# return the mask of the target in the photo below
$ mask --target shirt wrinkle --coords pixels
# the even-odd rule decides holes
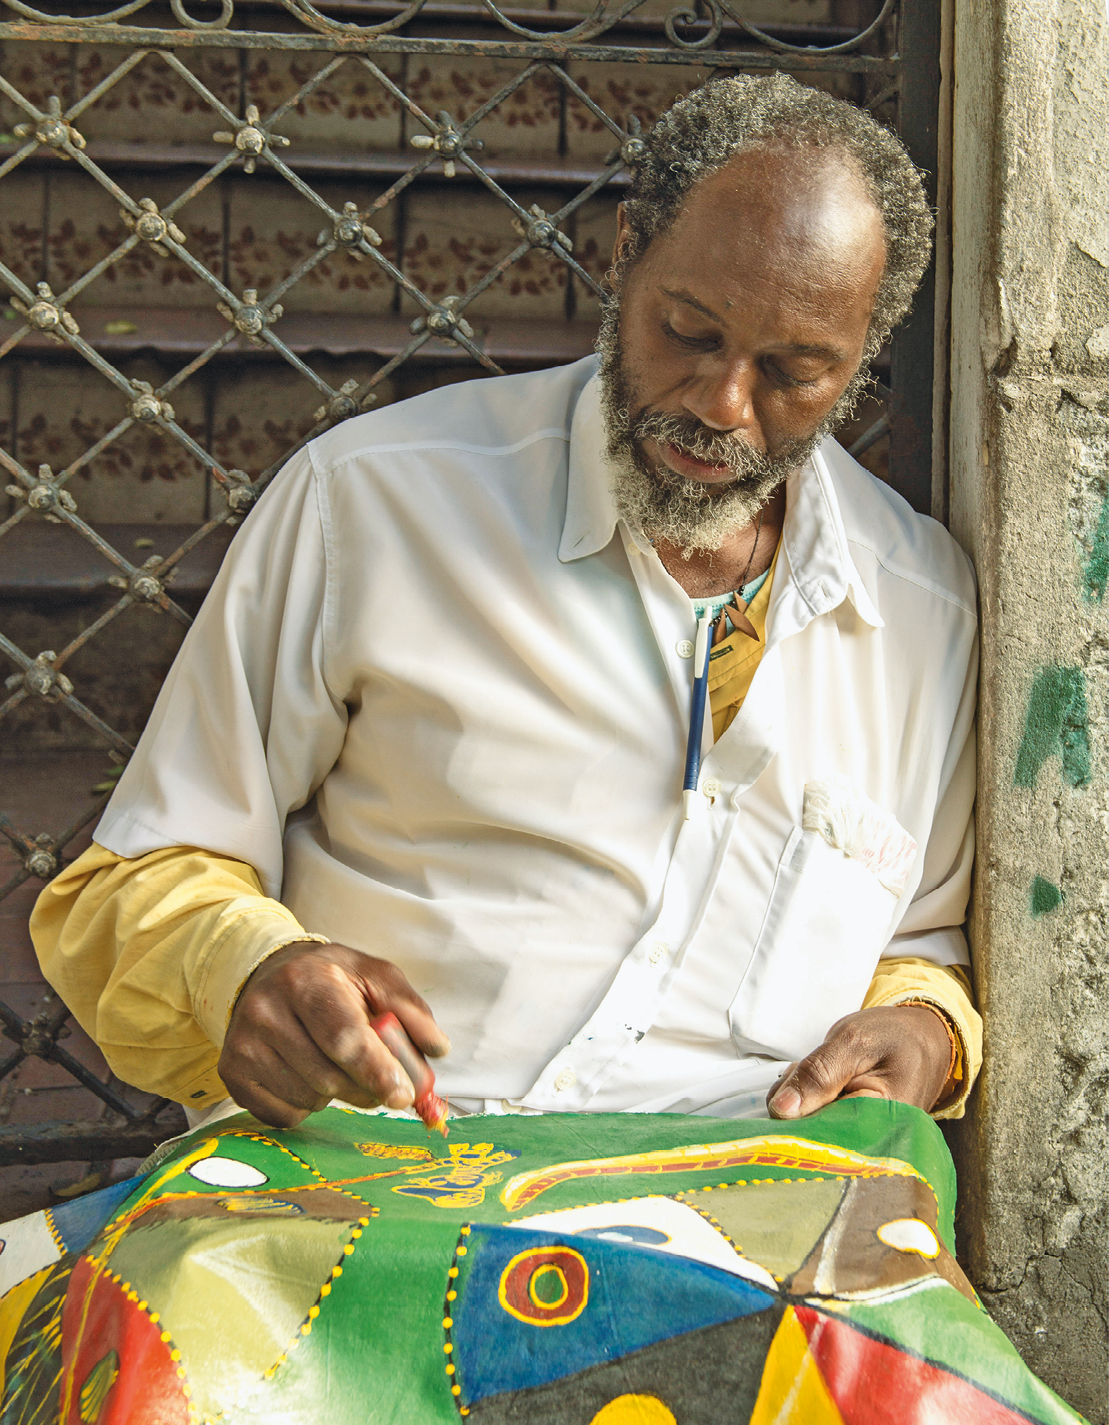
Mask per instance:
[[[966,953],[962,934],[972,858],[973,760],[957,753],[967,733],[976,643],[967,620],[911,583],[879,613],[851,556],[846,527],[887,532],[890,557],[959,573],[946,531],[918,518],[829,439],[788,483],[783,557],[769,587],[764,647],[725,683],[736,718],[719,741],[706,719],[698,793],[686,820],[680,791],[692,684],[692,605],[648,544],[616,517],[593,360],[567,367],[445,388],[415,399],[407,414],[423,441],[373,440],[403,430],[404,404],[343,422],[288,462],[238,532],[102,822],[88,868],[124,861],[110,895],[99,872],[71,866],[42,893],[34,931],[47,976],[108,1039],[128,1038],[143,974],[192,1009],[157,1029],[160,1044],[204,1030],[214,1052],[167,1048],[115,1071],[147,1088],[199,1098],[221,1091],[215,1067],[233,1000],[253,968],[289,938],[324,937],[393,961],[431,1003],[455,1049],[437,1071],[450,1097],[569,1111],[757,1109],[780,1067],[815,1048],[834,1020],[858,1009],[906,923],[913,952],[939,975]],[[867,868],[800,825],[809,782],[841,776],[890,816],[919,848],[899,900]],[[214,904],[159,934],[157,907],[174,874],[170,846],[209,846],[228,901],[253,896],[251,911],[226,924]],[[430,828],[450,822],[459,834],[435,848],[433,894],[407,894],[428,861]],[[443,618],[443,589],[466,589],[465,618]],[[838,624],[833,611],[849,593],[865,626]],[[535,695],[537,686],[575,689],[573,703]],[[520,678],[521,639],[536,677]],[[312,815],[292,815],[317,789]],[[134,973],[130,998],[117,975]]]

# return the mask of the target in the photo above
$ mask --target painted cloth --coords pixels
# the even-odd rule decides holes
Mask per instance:
[[[953,1257],[954,1172],[938,1129],[919,1110],[878,1100],[848,1100],[798,1124],[747,1121],[706,1136],[706,1119],[664,1115],[559,1115],[458,1119],[446,1143],[406,1119],[329,1108],[290,1132],[268,1131],[244,1113],[177,1141],[146,1176],[0,1228],[0,1420],[78,1425],[365,1425],[479,1425],[881,1425],[1060,1424],[1081,1419],[1031,1374],[983,1309]]]
[[[262,886],[313,932],[394,961],[433,1006],[454,1047],[438,1078],[451,1100],[473,1110],[503,1100],[541,1110],[757,1112],[783,1065],[819,1045],[832,1021],[860,1006],[881,956],[967,964],[962,930],[971,866],[976,633],[970,565],[943,528],[919,516],[830,440],[787,482],[787,511],[760,662],[739,715],[715,744],[706,725],[700,816],[683,821],[680,794],[690,695],[691,603],[648,544],[617,520],[603,456],[604,434],[592,362],[443,389],[339,425],[292,458],[239,530],[95,839],[120,857],[195,845],[257,867]],[[802,826],[807,784],[841,775],[901,827],[916,849],[903,889],[895,894],[867,864]],[[290,925],[284,917],[227,939],[191,985],[180,974],[166,990],[213,1045],[221,1044],[234,991]],[[114,990],[142,989],[122,973],[96,1011],[117,1041],[142,1037]],[[65,995],[80,973],[43,955],[48,975]]]

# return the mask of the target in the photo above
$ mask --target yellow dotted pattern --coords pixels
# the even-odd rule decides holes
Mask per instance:
[[[741,1179],[733,1183],[719,1183],[716,1188],[734,1188],[776,1183],[783,1184],[819,1181],[830,1181],[846,1183],[862,1178],[886,1178],[900,1175],[890,1173],[876,1172],[853,1175],[850,1179],[841,1175],[831,1177],[815,1177],[811,1176],[794,1178]],[[686,1202],[717,1230],[742,1257],[747,1255],[739,1244],[726,1233],[715,1217],[711,1216],[708,1210],[690,1202]],[[713,1187],[706,1186],[696,1189],[683,1190],[675,1195],[676,1199],[683,1201],[693,1193],[713,1191]],[[784,1284],[785,1278],[773,1272],[774,1280],[780,1285]],[[932,1193],[936,1197],[935,1191],[926,1179],[920,1178]]]
[[[471,1224],[462,1224],[458,1240],[448,1273],[448,1288],[445,1294],[442,1323],[445,1338],[442,1350],[445,1360],[444,1368],[452,1398],[462,1417],[470,1413],[469,1407],[461,1404],[462,1388],[457,1375],[457,1366],[453,1359],[454,1347],[452,1332],[454,1325],[454,1305],[457,1299],[456,1283],[459,1273],[458,1258],[467,1256],[466,1240],[471,1233]]]
[[[302,1338],[310,1335],[313,1324],[320,1314],[322,1300],[331,1294],[333,1280],[342,1276],[343,1268],[340,1263],[332,1268],[329,1280],[322,1285],[316,1301],[309,1309],[307,1316],[283,1351],[263,1374],[265,1380],[272,1380],[280,1366],[287,1363],[289,1353],[298,1347]],[[180,1380],[191,1420],[197,1419],[195,1406],[191,1400],[191,1389],[186,1380],[186,1369],[180,1364],[181,1350],[173,1345],[171,1333],[163,1329],[160,1333],[161,1342],[170,1347],[169,1356],[176,1369],[176,1375]],[[140,1300],[137,1292],[117,1274],[108,1274],[108,1280],[115,1284],[137,1308],[145,1313],[153,1325],[158,1325],[160,1320],[159,1312],[150,1312],[146,1300]],[[364,1229],[370,1225],[371,1216],[361,1216],[351,1233],[352,1241],[343,1246],[344,1259],[355,1252],[354,1242],[362,1237]],[[202,1425],[217,1425],[228,1415],[226,1410],[214,1416],[206,1416]],[[376,1216],[377,1212],[373,1210],[371,1215]]]
[[[297,1349],[302,1339],[310,1335],[314,1324],[321,1312],[321,1303],[331,1294],[334,1282],[343,1275],[342,1261],[355,1253],[355,1244],[363,1235],[364,1228],[369,1226],[371,1217],[377,1215],[376,1210],[371,1210],[371,1215],[360,1217],[351,1232],[351,1241],[343,1246],[341,1260],[331,1269],[330,1278],[322,1284],[317,1299],[309,1309],[307,1315],[283,1351],[276,1359],[273,1365],[264,1372],[264,1379],[272,1380],[279,1367],[287,1363],[289,1353]]]
[[[46,1209],[44,1215],[47,1227],[54,1242],[60,1251],[64,1254],[67,1249],[64,1241],[56,1226],[50,1209]]]
[[[185,1368],[180,1365],[181,1351],[173,1345],[171,1333],[164,1329],[159,1332],[160,1342],[169,1347],[169,1357],[174,1366],[176,1375],[181,1384],[190,1420],[197,1420],[196,1409],[191,1399],[191,1389],[186,1378],[187,1374]],[[131,1303],[147,1317],[151,1324],[157,1327],[160,1323],[160,1313],[150,1310],[148,1304],[119,1273],[105,1272],[104,1279],[116,1286]]]
[[[291,1158],[322,1183],[326,1182],[325,1175],[287,1147],[268,1136],[243,1129],[230,1129],[225,1132],[217,1135],[222,1139],[241,1137],[276,1148]],[[277,1189],[270,1188],[270,1192]]]

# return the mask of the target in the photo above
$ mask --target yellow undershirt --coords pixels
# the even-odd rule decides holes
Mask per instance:
[[[713,727],[714,741],[718,741],[738,713],[746,697],[765,648],[766,621],[780,547],[780,543],[766,577],[746,610],[746,617],[758,635],[757,641],[741,630],[736,630],[710,650],[708,688]]]

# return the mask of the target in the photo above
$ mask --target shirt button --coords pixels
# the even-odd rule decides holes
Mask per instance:
[[[694,644],[691,640],[683,639],[676,644],[676,650],[679,656],[683,658],[691,658],[695,650]]]
[[[702,790],[705,796],[710,798],[714,798],[721,793],[721,783],[715,779],[708,779],[702,783]]]
[[[567,1069],[560,1072],[554,1079],[554,1086],[556,1090],[561,1091],[570,1089],[576,1084],[576,1074],[572,1071]]]
[[[651,964],[657,964],[669,953],[669,943],[660,941],[653,944],[649,952],[648,959]]]

